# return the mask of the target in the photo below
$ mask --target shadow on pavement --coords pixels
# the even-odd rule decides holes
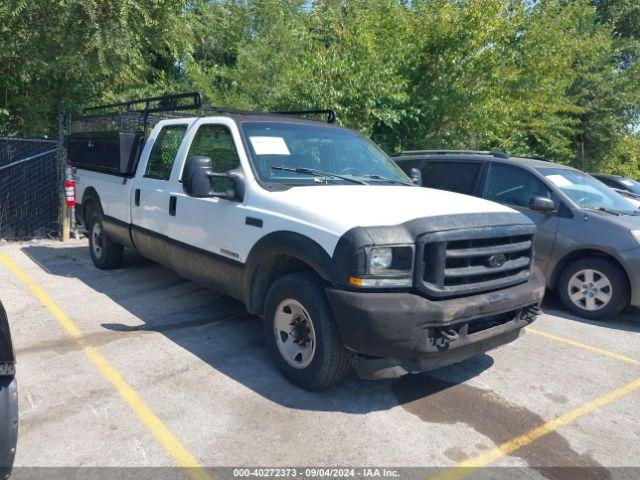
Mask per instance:
[[[407,376],[400,381],[362,381],[354,374],[340,384],[322,392],[307,392],[292,385],[279,374],[264,345],[260,319],[249,314],[240,302],[216,293],[180,277],[174,272],[134,254],[125,255],[123,268],[107,271],[96,269],[90,260],[87,247],[54,248],[45,246],[31,245],[21,249],[48,274],[77,278],[96,292],[103,294],[143,322],[141,325],[128,325],[106,320],[101,325],[105,330],[119,333],[158,332],[196,356],[216,370],[244,385],[260,395],[288,408],[321,411],[338,411],[357,414],[388,409],[401,404],[406,404],[443,391],[477,376],[493,364],[493,359],[486,354],[460,364],[423,374]],[[87,334],[88,341],[103,334]]]

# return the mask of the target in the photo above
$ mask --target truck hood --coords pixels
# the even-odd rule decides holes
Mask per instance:
[[[295,187],[281,192],[269,192],[264,200],[266,204],[272,203],[269,209],[273,212],[280,212],[288,217],[310,224],[323,226],[327,229],[339,234],[353,227],[382,226],[398,225],[413,219],[460,214],[516,212],[514,210],[499,204],[474,197],[435,189],[405,186],[371,186],[321,185],[305,187]]]

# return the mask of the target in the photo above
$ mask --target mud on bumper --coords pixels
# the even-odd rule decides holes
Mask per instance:
[[[363,378],[393,378],[407,373],[427,371],[467,359],[514,340],[522,334],[522,328],[534,321],[538,313],[545,291],[544,277],[536,268],[527,282],[499,291],[454,299],[436,301],[411,293],[383,293],[347,291],[329,288],[327,294],[343,342],[347,348],[356,352],[355,365],[358,372]]]

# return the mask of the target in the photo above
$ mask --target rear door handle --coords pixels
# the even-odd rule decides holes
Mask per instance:
[[[135,206],[139,206],[140,204],[140,189],[135,189]]]
[[[175,216],[176,212],[177,198],[176,196],[170,196],[169,203],[169,215],[174,216]]]

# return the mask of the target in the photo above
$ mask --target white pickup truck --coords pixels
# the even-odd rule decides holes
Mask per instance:
[[[244,302],[249,312],[263,318],[265,342],[279,369],[291,381],[307,389],[324,388],[342,379],[354,367],[363,378],[386,378],[432,369],[469,358],[516,339],[537,316],[544,292],[544,280],[532,264],[534,225],[523,215],[498,204],[463,195],[417,187],[373,142],[354,131],[292,114],[269,114],[214,108],[168,115],[173,118],[157,121],[161,107],[152,108],[146,99],[143,111],[124,104],[122,113],[105,115],[112,133],[95,131],[100,115],[80,117],[69,138],[69,156],[77,171],[78,222],[87,226],[92,260],[98,268],[117,268],[125,247],[177,271],[181,275]],[[144,116],[144,130],[124,133],[125,116]]]

